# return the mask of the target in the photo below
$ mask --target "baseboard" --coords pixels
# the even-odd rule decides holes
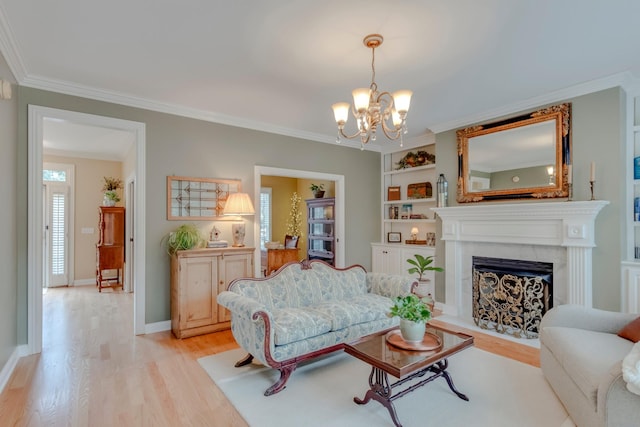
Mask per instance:
[[[145,334],[155,333],[160,332],[167,331],[171,330],[171,322],[172,321],[168,320],[167,321],[155,322],[156,323],[145,324]]]
[[[0,393],[2,393],[10,378],[20,358],[27,355],[28,353],[27,345],[21,345],[16,347],[8,360],[5,364],[0,372]]]

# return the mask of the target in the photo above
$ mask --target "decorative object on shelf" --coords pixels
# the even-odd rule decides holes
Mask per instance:
[[[396,201],[401,199],[400,186],[389,186],[388,189],[387,200],[390,201]]]
[[[215,226],[213,226],[211,231],[209,240],[207,243],[207,248],[221,248],[228,247],[228,242],[225,240],[220,240],[221,231]]]
[[[440,174],[437,183],[437,207],[448,207],[448,183],[444,175],[445,174]]]
[[[203,246],[205,241],[202,237],[198,228],[193,224],[183,224],[174,231],[165,236],[167,252],[171,255],[172,254],[179,250],[187,250]]]
[[[411,204],[403,204],[402,206],[400,219],[401,218],[402,219],[410,219],[410,218],[412,214],[413,205]]]
[[[246,193],[233,193],[227,198],[223,212],[224,215],[231,216],[247,216],[254,215],[255,211],[249,195]],[[244,247],[245,230],[245,226],[244,222],[232,223],[233,247]]]
[[[353,106],[346,102],[337,103],[332,105],[336,122],[338,126],[338,136],[336,142],[340,143],[342,137],[349,139],[360,137],[361,149],[364,149],[364,144],[376,140],[378,126],[389,140],[400,140],[400,146],[403,146],[403,136],[407,131],[406,116],[409,109],[412,92],[408,90],[397,91],[392,94],[388,92],[378,92],[378,88],[375,82],[375,50],[383,43],[383,37],[379,34],[369,34],[363,40],[364,45],[372,50],[372,76],[369,88],[360,88],[353,91]],[[344,128],[349,116],[350,108],[357,122],[357,131],[352,135],[344,134]]]
[[[422,245],[426,245],[426,240],[418,240],[417,238],[419,231],[420,230],[416,227],[412,227],[411,232],[411,239],[404,242],[407,244]]]
[[[302,236],[302,224],[300,207],[301,197],[295,191],[290,198],[291,202],[289,216],[287,223],[287,229],[286,234],[293,236]]]
[[[390,206],[389,209],[389,219],[399,219],[399,210],[398,206]]]
[[[426,328],[426,322],[431,319],[431,312],[425,302],[420,298],[412,293],[408,295],[396,297],[390,310],[389,315],[392,317],[398,316],[400,319],[400,330],[403,339],[408,342],[422,342]]]
[[[223,212],[228,195],[241,191],[241,180],[235,180],[173,176],[167,176],[167,220],[225,220]]]
[[[396,170],[417,167],[435,163],[435,155],[423,150],[419,150],[415,153],[410,151],[401,159],[396,163],[397,167]]]
[[[401,237],[401,233],[399,232],[388,232],[387,235],[387,242],[392,243],[400,243],[402,239]]]
[[[324,185],[322,184],[317,185],[312,183],[310,186],[310,189],[313,193],[315,198],[321,198],[323,197],[325,193],[324,189]]]
[[[103,206],[115,206],[118,201],[120,201],[120,198],[117,192],[118,189],[122,189],[123,185],[122,180],[118,178],[108,177],[103,177],[104,183],[102,189],[104,193],[103,200]]]
[[[419,229],[417,227],[413,227],[411,230],[411,239],[415,241],[416,239],[417,241],[417,236],[419,232]]]
[[[432,198],[432,186],[430,182],[423,182],[421,183],[417,183],[409,184],[407,190],[407,199],[417,199]]]
[[[590,190],[591,196],[590,200],[595,200],[594,194],[595,174],[595,163],[593,160],[590,165]]]
[[[436,233],[432,232],[427,232],[426,235],[426,245],[429,246],[435,246],[436,244]]]

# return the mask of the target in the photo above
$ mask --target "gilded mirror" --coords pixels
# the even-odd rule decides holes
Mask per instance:
[[[568,177],[568,166],[570,162],[571,140],[571,103],[563,103],[516,117],[488,124],[475,126],[463,129],[457,131],[458,166],[457,201],[461,203],[504,199],[527,198],[559,198],[568,197],[569,192]]]

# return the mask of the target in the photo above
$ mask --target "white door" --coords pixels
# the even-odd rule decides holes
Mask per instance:
[[[46,251],[45,264],[45,287],[65,286],[69,284],[69,199],[69,186],[65,183],[46,182],[44,186],[45,190],[45,212],[44,219]]]
[[[133,292],[134,288],[134,234],[135,226],[134,228],[135,196],[135,180],[127,181],[125,200],[126,205],[125,216],[125,263],[124,292]]]

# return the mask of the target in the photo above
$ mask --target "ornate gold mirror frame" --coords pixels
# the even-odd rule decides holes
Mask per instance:
[[[466,128],[457,131],[458,166],[457,201],[463,203],[505,199],[528,198],[561,198],[569,196],[568,171],[571,160],[571,103],[563,103],[527,114],[493,123]]]

